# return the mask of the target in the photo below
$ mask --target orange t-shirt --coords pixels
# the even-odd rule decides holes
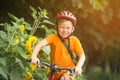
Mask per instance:
[[[52,34],[50,35],[44,39],[47,40],[48,44],[49,44],[51,49],[50,58],[51,62],[54,62],[57,66],[62,67],[68,67],[73,68],[74,66],[73,60],[71,59],[70,55],[67,50],[63,43],[61,41],[57,34]],[[77,37],[73,36],[70,36],[70,49],[78,56],[83,53],[84,53],[83,49],[80,42]],[[65,39],[65,42],[68,43],[68,39]],[[62,73],[63,72],[59,73],[57,73],[61,75]]]

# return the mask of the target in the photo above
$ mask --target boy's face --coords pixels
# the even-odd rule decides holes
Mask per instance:
[[[71,35],[74,30],[74,27],[71,21],[65,20],[62,20],[58,21],[58,33],[62,38],[66,38]]]

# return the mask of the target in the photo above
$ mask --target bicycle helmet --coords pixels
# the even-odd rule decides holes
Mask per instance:
[[[57,13],[56,19],[58,20],[61,19],[67,19],[70,20],[75,26],[77,19],[76,21],[76,17],[69,11],[65,11]]]

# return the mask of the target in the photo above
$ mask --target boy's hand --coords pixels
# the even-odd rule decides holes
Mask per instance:
[[[82,68],[78,66],[76,66],[75,69],[75,75],[78,76],[82,76]]]
[[[36,57],[32,57],[31,59],[31,63],[36,64],[37,64],[41,61]]]

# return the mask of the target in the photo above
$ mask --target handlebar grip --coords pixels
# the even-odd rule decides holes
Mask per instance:
[[[31,62],[31,59],[26,59],[27,62]]]

